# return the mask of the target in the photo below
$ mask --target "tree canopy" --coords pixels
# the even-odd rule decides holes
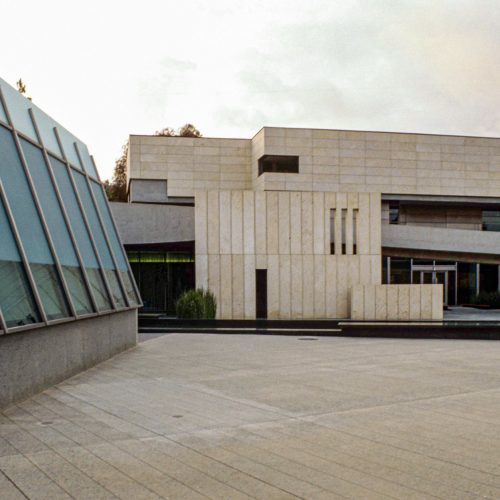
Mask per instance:
[[[126,174],[129,145],[128,140],[122,147],[122,155],[116,160],[112,180],[105,180],[104,185],[107,196],[110,201],[127,201],[127,181]],[[178,137],[188,137],[197,138],[202,137],[201,132],[193,125],[188,123],[176,130],[169,127],[167,127],[155,132],[155,136]]]

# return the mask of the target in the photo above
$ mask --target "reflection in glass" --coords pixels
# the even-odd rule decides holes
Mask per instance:
[[[31,263],[30,266],[46,314],[48,320],[60,319],[61,318],[70,315],[66,310],[66,314],[62,314],[61,309],[61,304],[65,304],[64,295],[57,274],[55,265]]]
[[[77,198],[70,179],[66,165],[50,155],[50,160],[53,170],[70,223],[74,235],[83,261],[88,279],[99,311],[111,310],[111,303],[106,290],[105,285],[100,273],[98,263],[85,222],[79,207]]]
[[[390,266],[390,284],[411,284],[411,263],[410,259],[406,258],[391,257]]]
[[[90,297],[87,291],[76,253],[53,185],[42,151],[25,140],[21,139],[21,145],[25,155],[27,165],[37,193],[45,220],[61,265],[71,297],[77,314],[87,314],[93,312]]]
[[[54,270],[54,263],[27,179],[16,148],[11,132],[0,125],[0,174],[5,190],[28,261],[47,316],[53,319],[66,317],[70,315],[68,306],[64,296],[61,292],[62,286]]]
[[[107,233],[110,244],[117,263],[125,290],[131,304],[138,304],[139,301],[134,289],[128,270],[128,265],[123,248],[120,242],[112,220],[108,205],[105,198],[104,192],[101,186],[95,182],[91,181],[91,188],[97,203],[98,208]]]
[[[86,178],[81,174],[74,172],[74,178],[86,216],[90,226],[92,235],[96,244],[99,255],[103,264],[111,291],[115,299],[115,303],[122,307],[126,307],[125,297],[119,283],[113,262],[111,253],[107,243],[105,237],[92,197]]]
[[[0,281],[3,285],[0,288],[0,305],[7,327],[11,327],[20,326],[33,323],[37,323],[41,321],[40,317],[37,312],[35,304],[21,263],[19,262],[0,260]]]
[[[0,233],[1,237],[0,252],[0,282],[2,285],[0,288],[0,305],[7,327],[14,327],[32,323],[36,323],[41,321],[21,262],[21,258],[11,230],[1,197],[0,200]]]
[[[105,271],[107,278],[108,283],[109,283],[114,300],[116,304],[120,307],[127,307],[120,285],[117,276],[116,271],[107,269]]]

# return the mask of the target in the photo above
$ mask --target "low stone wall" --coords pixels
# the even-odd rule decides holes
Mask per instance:
[[[29,397],[61,381],[93,366],[137,344],[137,309],[125,311],[16,333],[0,335],[0,409]]]
[[[387,320],[394,321],[443,320],[443,285],[437,284],[435,285],[355,285],[351,290],[351,320]]]

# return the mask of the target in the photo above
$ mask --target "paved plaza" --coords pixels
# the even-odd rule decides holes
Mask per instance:
[[[88,371],[0,413],[0,499],[72,499],[239,498],[279,499],[392,498],[500,498],[500,342],[484,341],[327,338],[303,340],[296,337],[175,334],[157,337]]]

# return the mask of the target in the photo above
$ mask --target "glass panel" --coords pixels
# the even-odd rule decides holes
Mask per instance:
[[[480,292],[496,292],[499,290],[498,285],[499,285],[498,274],[498,265],[486,264],[480,264],[480,281],[479,279],[480,287]]]
[[[133,284],[132,279],[128,271],[119,271],[125,288],[125,290],[131,304],[139,304],[139,299],[135,291]]]
[[[386,256],[382,256],[382,284],[388,284],[388,277],[387,273],[388,269],[388,257]]]
[[[48,320],[58,319],[69,316],[69,312],[67,308],[65,297],[58,277],[55,265],[51,265],[34,263],[30,263],[30,267]]]
[[[0,198],[0,233],[2,236],[0,248],[0,287],[0,305],[7,327],[19,326],[32,323],[37,323],[41,321],[22,265],[21,260],[4,207]]]
[[[111,309],[111,304],[103,281],[100,275],[98,263],[85,222],[79,207],[76,195],[65,164],[51,156],[50,160],[66,211],[68,215],[73,233],[75,236],[78,246],[92,290],[95,299],[99,310],[107,310]]]
[[[482,226],[483,230],[490,231],[500,231],[500,211],[483,210],[482,215]]]
[[[98,179],[97,171],[96,170],[87,148],[83,143],[77,142],[77,147],[81,157],[83,164],[84,170],[92,177]]]
[[[88,279],[95,299],[98,307],[99,311],[103,311],[112,309],[111,303],[108,294],[106,290],[105,284],[101,275],[101,271],[96,268],[86,268]]]
[[[99,221],[98,214],[93,202],[89,187],[86,178],[81,174],[74,172],[74,177],[81,200],[91,229],[92,235],[96,244],[98,252],[101,258],[111,290],[117,304],[121,307],[126,306],[125,299],[120,287],[110,251],[103,232],[102,227]],[[107,271],[114,270],[111,272]]]
[[[16,129],[35,141],[38,142],[34,127],[28,111],[33,106],[31,102],[20,94],[18,91],[0,79],[0,84],[6,103],[9,112],[13,123]]]
[[[13,215],[39,292],[48,318],[55,319],[69,316],[69,310],[61,290],[61,285],[56,273],[54,263],[32,195],[11,133],[4,128],[0,126],[0,173]]]
[[[423,276],[422,284],[433,284],[433,272],[422,272],[422,278]]]
[[[107,280],[110,286],[113,297],[116,304],[120,307],[126,307],[127,305],[120,286],[117,275],[116,271],[107,269],[105,269],[106,277],[107,275]]]
[[[8,124],[8,121],[4,110],[1,101],[0,102],[0,121],[2,121],[6,124]]]
[[[128,270],[127,262],[123,251],[121,243],[119,240],[112,221],[110,212],[102,189],[100,185],[92,181],[90,182],[93,193],[96,199],[100,214],[106,230],[119,270],[125,271]]]
[[[86,179],[83,175],[76,172],[73,172],[74,177],[78,192],[84,208],[85,213],[91,229],[92,235],[96,244],[98,252],[103,263],[104,268],[109,269],[114,269],[114,265],[112,259],[102,228],[100,224],[97,212],[94,205]]]
[[[55,125],[56,127],[56,122],[50,118],[50,117],[34,106],[33,111],[35,118],[36,123],[38,127],[42,140],[44,144],[45,148],[51,151],[62,158],[62,153],[59,146],[54,130]]]
[[[269,155],[264,155],[258,160],[258,164],[259,176],[266,172],[291,173],[299,173],[299,156]]]
[[[80,267],[68,266],[62,265],[63,273],[68,287],[71,294],[72,301],[78,315],[93,313],[94,311],[86,285],[83,276],[83,274]]]
[[[42,151],[25,140],[21,139],[21,143],[29,170],[41,205],[43,214],[57,254],[65,276],[70,277],[72,286],[66,281],[78,314],[84,314],[93,312],[89,295],[86,288],[75,250],[58,201]]]
[[[74,145],[76,138],[71,134],[63,127],[58,125],[57,128],[61,141],[67,160],[77,168],[81,171],[81,166]]]
[[[129,301],[136,304],[139,302],[129,275],[128,272],[128,265],[122,245],[119,239],[112,220],[110,210],[102,188],[98,183],[91,181],[91,188],[93,192],[109,239],[122,279]]]
[[[391,257],[390,280],[390,284],[410,284],[411,270],[410,259],[404,258]]]
[[[175,315],[175,303],[182,292],[187,289],[195,287],[194,259],[192,253],[174,253],[154,251],[134,251],[126,253],[131,256],[131,267],[143,301],[142,311],[146,312],[165,313],[169,315]]]
[[[464,263],[458,262],[458,303],[463,304],[470,303],[472,297],[476,295],[476,263]]]

